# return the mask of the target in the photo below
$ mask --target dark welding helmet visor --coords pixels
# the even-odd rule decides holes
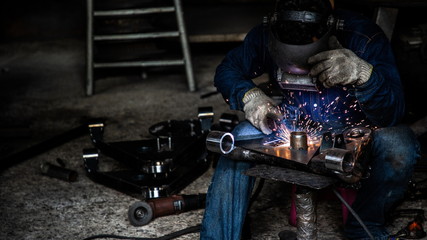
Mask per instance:
[[[270,55],[273,60],[282,71],[287,73],[299,75],[308,74],[310,70],[310,66],[307,62],[308,58],[316,54],[329,49],[328,42],[332,32],[330,28],[329,31],[318,40],[308,44],[299,45],[283,43],[270,31],[269,41],[268,48]]]
[[[308,76],[311,67],[308,63],[308,58],[329,49],[328,43],[335,23],[332,13],[332,7],[329,1],[325,0],[311,1],[303,1],[295,2],[283,0],[278,2],[275,10],[269,21],[269,35],[268,50],[271,57],[278,67],[281,75],[276,77],[277,81],[282,81],[285,85],[279,83],[282,88],[286,88],[290,86],[296,86],[297,90],[299,85],[311,85],[310,88],[317,90],[314,86],[315,81]]]

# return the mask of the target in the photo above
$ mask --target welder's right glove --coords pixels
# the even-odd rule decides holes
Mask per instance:
[[[319,53],[309,58],[307,62],[313,65],[310,74],[313,76],[318,76],[318,80],[327,88],[339,85],[352,85],[359,86],[368,81],[372,73],[373,66],[369,63],[357,56],[354,52],[349,49],[343,48],[335,36],[331,36],[329,40],[329,45],[331,50]]]
[[[265,134],[269,134],[272,133],[272,129],[269,126],[269,119],[273,121],[279,121],[283,119],[283,115],[272,99],[265,94],[260,88],[254,88],[245,93],[243,98],[245,117],[250,123]]]

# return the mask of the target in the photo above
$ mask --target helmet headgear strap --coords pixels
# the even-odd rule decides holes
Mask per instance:
[[[321,21],[322,17],[320,14],[313,12],[305,11],[301,11],[285,10],[287,11],[283,11],[281,15],[280,13],[280,19],[277,20],[286,21],[293,21],[307,23],[318,23]]]

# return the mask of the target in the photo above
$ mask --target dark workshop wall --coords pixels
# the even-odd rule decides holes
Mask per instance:
[[[0,42],[27,40],[46,40],[62,38],[85,38],[86,24],[86,0],[59,0],[61,1],[49,0],[34,1],[24,0],[15,0],[13,1],[3,1],[0,10]],[[187,0],[183,0],[182,3],[185,6],[202,2],[208,4],[221,4],[238,3],[240,4],[258,2],[271,2],[271,0]]]
[[[85,0],[63,0],[59,1],[51,0],[32,1],[24,0],[16,0],[12,1],[3,1],[0,10],[0,42],[27,40],[46,40],[62,38],[83,38],[85,34],[86,13],[85,12]]]

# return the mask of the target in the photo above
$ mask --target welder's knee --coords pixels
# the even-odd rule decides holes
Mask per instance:
[[[397,125],[399,126],[378,129],[374,132],[373,141],[373,152],[374,158],[380,161],[380,164],[385,164],[388,169],[395,172],[412,172],[413,166],[416,162],[419,156],[419,144],[415,135],[409,127],[405,125]]]

